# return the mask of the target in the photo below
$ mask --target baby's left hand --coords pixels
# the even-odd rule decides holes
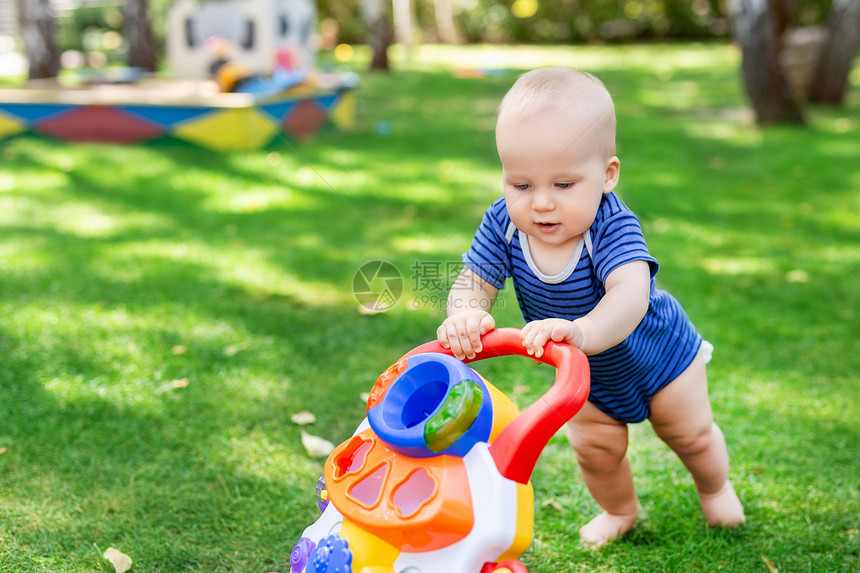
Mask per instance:
[[[555,318],[529,322],[521,331],[521,341],[529,354],[539,358],[543,355],[545,344],[551,340],[555,342],[566,342],[580,349],[584,343],[584,336],[582,331],[573,321]]]

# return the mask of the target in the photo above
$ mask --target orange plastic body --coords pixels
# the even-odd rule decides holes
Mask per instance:
[[[450,456],[440,456],[432,458],[409,458],[395,453],[370,430],[365,430],[338,447],[329,458],[325,471],[326,482],[331,500],[344,517],[402,551],[413,552],[434,550],[445,547],[465,537],[472,528],[474,521],[471,497],[466,470],[461,458]]]

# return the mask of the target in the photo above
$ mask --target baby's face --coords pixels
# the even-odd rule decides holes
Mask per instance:
[[[550,111],[522,119],[500,115],[496,131],[497,148],[503,167],[504,192],[509,214],[516,227],[534,239],[547,245],[562,246],[578,240],[594,221],[603,194],[613,190],[618,177],[618,159],[614,156],[608,156],[607,147],[600,131],[601,121],[595,121],[593,115]]]

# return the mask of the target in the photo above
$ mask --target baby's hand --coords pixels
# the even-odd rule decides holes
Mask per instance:
[[[479,310],[466,310],[450,316],[444,321],[437,330],[437,340],[443,347],[452,351],[455,357],[461,360],[465,358],[474,358],[482,349],[481,336],[495,328],[495,321],[489,313]]]
[[[574,322],[562,319],[553,318],[529,322],[521,331],[521,341],[529,354],[539,358],[543,355],[545,345],[548,341],[561,342],[566,342],[579,348],[584,344],[584,336],[582,331]]]

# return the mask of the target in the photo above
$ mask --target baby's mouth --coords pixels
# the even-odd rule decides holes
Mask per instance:
[[[540,222],[538,222],[537,225],[541,230],[548,231],[552,230],[558,227],[558,223]]]

